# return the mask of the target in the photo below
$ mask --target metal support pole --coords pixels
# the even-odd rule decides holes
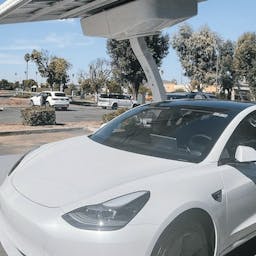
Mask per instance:
[[[159,101],[166,100],[166,94],[162,79],[155,61],[152,55],[148,49],[147,45],[145,41],[144,37],[136,37],[138,38],[134,38],[130,39],[130,43],[134,53],[136,56],[141,65],[143,70],[144,70],[148,83],[152,91],[154,101]]]

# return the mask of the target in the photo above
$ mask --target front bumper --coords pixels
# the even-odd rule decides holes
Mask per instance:
[[[123,229],[116,231],[89,231],[77,229],[71,226],[62,219],[63,211],[59,208],[48,208],[34,203],[20,195],[11,185],[5,185],[0,192],[0,239],[3,246],[8,255],[27,256],[68,256],[72,255],[81,256],[89,255],[98,256],[132,256],[149,256],[153,247],[152,241],[158,227],[150,224],[138,225],[128,225]]]

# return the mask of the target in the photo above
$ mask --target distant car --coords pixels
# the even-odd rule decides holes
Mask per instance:
[[[196,100],[178,100],[159,102],[140,106],[126,112],[108,123],[90,136],[83,136],[41,146],[22,157],[9,172],[8,176],[0,188],[0,241],[8,255],[47,256],[179,256],[223,256],[256,235],[256,105],[252,103],[240,103],[228,101]]]
[[[189,93],[187,92],[178,92],[176,93],[168,93],[166,94],[167,98],[167,100],[173,100],[180,99],[184,99],[188,98]]]
[[[42,106],[42,105],[55,107],[56,109],[60,109],[67,110],[69,106],[69,97],[66,96],[64,92],[58,91],[44,91],[30,98],[30,104],[33,106]]]
[[[137,101],[132,99],[130,95],[114,94],[100,94],[98,98],[98,106],[103,108],[104,109],[108,108],[115,109],[120,108],[118,107],[131,108],[138,106],[139,105]]]
[[[185,99],[205,99],[212,100],[217,99],[215,95],[210,93],[198,92],[182,92],[178,93],[178,92],[176,93],[168,93],[167,96],[167,100]]]

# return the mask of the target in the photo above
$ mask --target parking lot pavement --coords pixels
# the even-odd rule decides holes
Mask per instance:
[[[107,113],[109,113],[113,110],[105,110],[98,107],[88,106],[84,106],[70,105],[70,108],[66,111],[62,111],[58,110],[54,113],[56,113],[56,122],[59,123],[73,122],[90,121],[97,121],[102,120],[102,116]],[[13,124],[22,122],[21,115],[21,107],[5,107],[3,111],[0,112],[0,123],[4,124],[7,123],[11,123]]]

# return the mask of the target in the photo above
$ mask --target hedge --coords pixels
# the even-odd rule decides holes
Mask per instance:
[[[32,106],[34,107],[30,107],[23,110],[21,110],[22,120],[23,124],[26,125],[34,126],[43,125],[52,125],[56,124],[56,119],[55,110],[53,107],[37,106]]]
[[[108,122],[116,117],[120,115],[128,110],[127,108],[121,108],[117,110],[110,113],[106,114],[103,115],[102,120],[104,123]]]

